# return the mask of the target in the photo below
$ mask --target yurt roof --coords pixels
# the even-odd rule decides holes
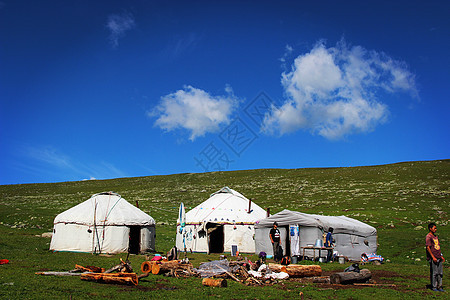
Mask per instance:
[[[131,226],[136,225],[143,226],[156,224],[155,223],[154,219],[149,215],[131,204],[118,194],[113,192],[106,192],[102,193],[96,194],[87,200],[57,215],[54,221],[54,224],[61,223],[70,223],[86,225],[90,226],[95,224],[100,225],[127,225]]]
[[[222,223],[239,224],[237,223],[251,224],[261,219],[266,217],[266,211],[252,201],[250,205],[250,212],[248,212],[250,200],[231,188],[225,187],[210,195],[210,198],[186,213],[186,224],[203,222]]]

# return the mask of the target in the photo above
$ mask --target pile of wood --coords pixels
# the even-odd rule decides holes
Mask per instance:
[[[107,270],[103,268],[98,267],[94,266],[83,266],[76,264],[74,269],[69,271],[61,272],[56,272],[52,271],[46,272],[38,272],[34,274],[41,275],[64,276],[80,276],[81,280],[92,281],[104,283],[124,284],[131,285],[138,285],[138,277],[136,273],[134,273],[130,263],[124,261],[120,259],[121,263]]]
[[[81,275],[81,280],[92,281],[103,283],[109,283],[131,285],[138,285],[138,277],[136,273],[134,273],[130,263],[124,261],[120,259],[121,263],[103,272],[85,273]],[[116,271],[119,273],[112,273]]]
[[[180,260],[174,260],[170,261],[147,261],[143,262],[141,266],[141,270],[144,275],[140,275],[145,278],[149,273],[156,275],[163,274],[167,276],[176,277],[188,277],[197,275],[193,271],[193,265],[190,263],[185,263]]]

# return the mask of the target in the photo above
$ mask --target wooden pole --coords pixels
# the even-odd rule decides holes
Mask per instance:
[[[48,271],[44,272],[37,272],[34,274],[38,275],[55,276],[82,276],[80,275],[85,274],[87,273],[82,273],[66,272]]]

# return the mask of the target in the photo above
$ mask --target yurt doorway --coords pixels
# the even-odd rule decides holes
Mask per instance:
[[[212,223],[208,223],[206,226],[207,231],[208,235],[208,243],[209,253],[223,253],[224,251],[224,226],[219,224]]]
[[[129,246],[128,250],[130,254],[139,254],[140,248],[140,226],[129,226],[130,229],[129,234]]]

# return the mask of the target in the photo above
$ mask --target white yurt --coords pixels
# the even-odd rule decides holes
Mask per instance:
[[[184,220],[177,219],[177,228],[176,245],[179,250],[184,251],[215,253],[232,252],[237,251],[247,253],[255,253],[254,229],[254,225],[256,221],[266,217],[266,211],[239,193],[227,187],[225,187],[211,195],[209,199],[205,201],[185,214]]]
[[[118,194],[113,192],[105,192],[94,195],[89,199],[57,215],[54,221],[53,234],[49,250],[60,251],[102,253],[113,253],[128,252],[135,254],[147,252],[155,250],[155,222],[153,218],[138,208],[128,202]]]

